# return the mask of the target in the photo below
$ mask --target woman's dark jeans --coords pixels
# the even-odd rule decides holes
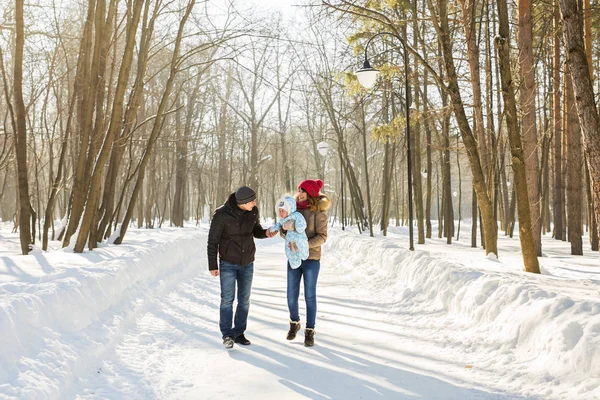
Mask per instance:
[[[288,262],[287,269],[287,298],[290,315],[290,320],[295,321],[300,321],[298,299],[299,301],[300,282],[303,276],[304,284],[304,295],[306,303],[306,328],[314,329],[316,320],[317,305],[316,290],[317,282],[320,269],[320,260],[304,260],[298,269],[292,269]]]

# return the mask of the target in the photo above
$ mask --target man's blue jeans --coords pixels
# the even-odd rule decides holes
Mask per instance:
[[[298,300],[299,299],[300,282],[303,276],[304,284],[304,294],[306,305],[306,328],[314,329],[316,320],[317,305],[316,292],[317,281],[320,268],[320,260],[304,260],[298,269],[292,269],[288,262],[287,269],[287,295],[288,307],[290,314],[290,320],[295,321],[300,321]]]
[[[234,338],[244,333],[246,329],[250,302],[250,297],[253,275],[253,263],[243,266],[221,260],[219,273],[221,289],[220,318],[220,328],[223,338],[228,336]],[[233,309],[233,302],[235,297],[236,287],[237,282],[237,306],[232,329]]]

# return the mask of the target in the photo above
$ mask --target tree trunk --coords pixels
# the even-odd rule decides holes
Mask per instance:
[[[144,78],[146,74],[148,59],[148,54],[154,29],[154,24],[158,16],[160,7],[156,7],[148,24],[149,9],[151,4],[148,0],[145,7],[142,24],[140,40],[140,47],[137,58],[136,78],[130,93],[122,129],[117,131],[117,137],[114,142],[111,152],[109,164],[105,179],[103,196],[99,214],[102,217],[98,228],[99,238],[108,237],[111,233],[111,228],[109,225],[113,217],[115,208],[115,196],[117,192],[117,177],[120,171],[122,159],[126,147],[126,141],[134,129],[134,123],[137,118],[143,124],[145,121],[145,117],[144,107],[139,108],[143,101],[144,93]],[[107,20],[110,21],[113,13],[113,6],[111,2],[111,8]]]
[[[223,202],[227,199],[229,186],[225,183],[228,181],[227,154],[226,147],[227,143],[228,127],[227,123],[228,119],[227,112],[227,103],[229,102],[232,91],[233,75],[231,67],[228,71],[225,83],[225,96],[224,100],[221,100],[221,108],[220,106],[218,125],[216,131],[217,135],[218,155],[218,183],[216,196],[218,202]]]
[[[477,229],[478,211],[476,198],[476,194],[474,190],[472,190],[472,202],[471,206],[472,208],[472,212],[471,219],[472,217],[471,238],[471,247],[476,249],[477,245]]]
[[[566,83],[567,101],[565,106],[567,107],[567,128],[566,132],[567,140],[567,204],[568,240],[571,245],[571,255],[583,255],[582,240],[582,212],[581,208],[582,200],[582,166],[581,143],[581,130],[575,108],[575,102],[570,74],[565,74]]]
[[[432,156],[431,152],[432,144],[431,130],[429,126],[429,119],[428,104],[429,100],[428,95],[428,86],[427,82],[428,76],[428,70],[426,69],[424,73],[424,108],[423,112],[425,116],[424,124],[426,137],[426,164],[427,166],[425,170],[426,176],[426,193],[425,208],[426,238],[432,238],[431,212],[432,194],[432,175],[433,171],[432,166]]]
[[[30,219],[32,215],[32,207],[30,203],[27,162],[27,137],[26,114],[23,97],[23,64],[24,42],[24,0],[16,0],[15,13],[16,37],[16,42],[14,60],[14,84],[13,91],[15,107],[16,121],[16,130],[15,151],[17,164],[18,182],[19,214],[19,234],[22,254],[27,255],[31,249],[29,247],[32,242],[32,239]]]
[[[363,159],[365,171],[366,187],[367,208],[368,214],[368,221],[370,236],[372,237],[374,236],[373,229],[373,218],[371,201],[370,186],[370,182],[368,168],[368,160],[367,135],[367,131],[366,120],[364,110],[364,98],[360,100],[360,127],[363,144]]]
[[[470,81],[473,92],[473,103],[475,134],[481,159],[482,167],[485,176],[489,178],[488,170],[490,170],[488,141],[486,135],[483,114],[483,110],[481,88],[480,63],[479,59],[480,57],[477,36],[477,28],[475,19],[476,13],[477,0],[459,0],[462,11],[462,17],[466,40],[469,69],[471,74]]]
[[[588,221],[590,246],[592,251],[599,251],[599,242],[597,222],[593,210],[593,196],[591,192],[591,188],[589,171],[587,167],[587,163],[584,163],[585,169],[586,182],[588,205],[587,209],[588,211]]]
[[[553,171],[553,184],[554,188],[553,193],[553,209],[554,231],[553,237],[557,240],[563,240],[563,211],[564,207],[562,201],[563,197],[562,160],[562,127],[563,123],[561,115],[561,83],[560,79],[561,63],[561,48],[560,41],[558,37],[560,27],[559,10],[557,4],[554,9],[554,29],[556,33],[553,37],[553,115],[554,132],[553,135],[553,152],[554,156]]]
[[[90,70],[91,58],[90,53],[93,48],[93,40],[92,29],[94,22],[94,15],[96,4],[95,0],[88,0],[88,11],[81,41],[74,87],[74,95],[78,97],[77,108],[77,128],[78,136],[76,156],[77,158],[73,165],[74,169],[73,173],[74,179],[70,200],[70,209],[68,225],[63,238],[63,247],[67,247],[70,243],[71,237],[78,227],[83,210],[88,182],[86,174],[86,163],[90,141],[91,121],[92,113],[87,111],[91,106],[91,89]]]
[[[413,143],[411,143],[413,163],[412,174],[415,209],[415,214],[417,225],[418,235],[417,244],[425,244],[425,232],[424,219],[423,198],[421,172],[421,137],[420,130],[421,125],[418,118],[411,118],[412,121],[416,121],[411,125],[411,139]],[[415,93],[415,104],[418,110],[419,104],[418,95]],[[416,113],[413,109],[411,112],[416,115]]]
[[[53,183],[45,214],[42,242],[42,248],[45,252],[48,247],[48,231],[53,219],[54,210],[59,188],[62,181],[62,177],[66,156],[70,133],[71,119],[73,113],[75,96],[74,95],[69,108],[69,112],[65,131],[58,163],[56,176]]]
[[[120,69],[117,84],[115,91],[110,124],[100,152],[97,157],[93,173],[91,179],[85,210],[80,226],[80,231],[76,241],[74,250],[77,254],[83,252],[86,243],[89,238],[89,246],[90,250],[96,247],[96,239],[95,235],[90,235],[95,215],[100,192],[100,187],[104,169],[110,151],[113,145],[114,138],[117,131],[122,125],[124,95],[127,86],[133,58],[133,52],[135,45],[136,33],[144,0],[136,0],[133,4],[132,16],[127,29],[126,40],[122,63]]]
[[[179,227],[183,227],[184,219],[184,194],[183,192],[185,187],[186,173],[187,142],[184,143],[184,137],[185,133],[183,131],[181,101],[180,96],[179,95],[176,101],[177,112],[175,113],[176,125],[176,158],[175,162],[176,166],[175,181],[175,187],[171,221],[174,226]],[[143,190],[139,192],[143,194]]]
[[[497,225],[494,219],[493,204],[490,198],[483,171],[478,150],[477,143],[473,134],[464,108],[464,104],[462,100],[455,66],[451,39],[450,34],[446,0],[439,1],[440,19],[440,23],[436,25],[441,45],[448,82],[448,90],[452,102],[452,106],[460,133],[462,137],[467,153],[471,168],[473,183],[476,193],[481,214],[485,237],[486,249],[486,254],[493,253],[498,256],[497,239]],[[430,10],[434,11],[430,0],[429,0]]]
[[[533,56],[532,9],[530,0],[518,0],[518,21],[519,25],[518,34],[519,63],[522,82],[519,92],[522,114],[521,124],[522,132],[522,141],[525,160],[525,168],[527,179],[527,190],[528,194],[533,236],[538,257],[542,255],[541,239],[540,198],[540,193],[538,181],[539,177],[538,144],[538,139],[536,123],[536,105],[535,69]]]
[[[578,0],[559,0],[563,22],[563,30],[567,52],[567,62],[571,74],[579,120],[584,134],[585,150],[590,176],[596,221],[600,220],[600,141],[599,118],[594,98],[593,85],[590,76],[590,68],[587,61],[583,40],[583,26],[581,12],[578,8]]]
[[[384,236],[387,236],[387,231],[389,223],[389,211],[391,203],[391,199],[392,195],[391,190],[391,184],[393,169],[391,163],[391,157],[390,153],[391,149],[390,143],[390,139],[387,135],[385,138],[383,167],[382,184],[382,214],[380,226]],[[385,125],[390,123],[389,113],[390,109],[388,101],[388,97],[391,92],[387,90],[384,90],[382,96],[382,121]],[[386,89],[389,87],[388,81],[385,81]]]
[[[532,231],[527,182],[524,157],[518,125],[516,104],[510,65],[510,35],[507,6],[506,0],[498,0],[499,36],[494,40],[498,50],[502,89],[505,108],[507,130],[510,144],[515,191],[517,198],[519,229],[519,235],[526,272],[540,273],[535,244]]]

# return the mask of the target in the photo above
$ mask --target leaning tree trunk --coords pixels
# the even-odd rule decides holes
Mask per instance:
[[[466,40],[468,61],[471,77],[470,81],[473,92],[473,107],[475,122],[475,136],[477,140],[479,153],[481,158],[482,168],[486,177],[490,177],[488,171],[491,166],[489,162],[489,154],[488,141],[485,132],[481,88],[480,63],[480,57],[478,45],[476,23],[475,19],[477,2],[476,0],[459,0],[462,11],[462,17]]]
[[[144,123],[144,108],[139,109],[142,103],[144,88],[144,79],[148,62],[148,55],[154,29],[154,25],[159,13],[159,8],[156,7],[148,23],[150,3],[148,2],[145,7],[142,22],[140,40],[140,46],[137,57],[136,78],[130,93],[126,110],[122,129],[115,139],[111,152],[110,160],[106,174],[102,202],[99,211],[98,217],[102,217],[97,230],[99,239],[110,237],[112,227],[111,223],[115,209],[115,196],[117,192],[117,176],[120,171],[120,167],[125,149],[125,142],[134,129],[134,125],[136,118],[141,122],[138,126]],[[112,12],[111,10],[109,13],[109,21]]]
[[[94,25],[94,14],[96,6],[96,0],[88,0],[88,11],[80,46],[74,86],[74,94],[77,98],[77,147],[77,159],[73,166],[73,184],[71,192],[69,217],[63,240],[63,247],[69,246],[72,235],[77,229],[84,207],[88,182],[86,171],[86,161],[88,157],[88,150],[90,142],[91,120],[93,113],[87,110],[92,107],[91,101],[92,97],[90,92],[93,88],[91,82],[90,71],[91,57],[90,53],[93,48],[93,39],[92,29]]]
[[[117,131],[122,125],[124,95],[127,85],[132,63],[137,30],[144,0],[136,0],[133,6],[133,14],[127,29],[126,41],[122,63],[120,69],[114,96],[114,100],[111,118],[108,130],[101,149],[97,157],[91,179],[85,210],[80,226],[80,231],[76,241],[74,250],[77,254],[83,252],[85,245],[89,238],[89,248],[92,249],[96,247],[95,236],[90,234],[96,211],[97,205],[100,195],[100,186],[103,175],[105,165],[112,147],[115,135]]]
[[[443,59],[448,81],[448,90],[459,130],[465,146],[471,168],[473,183],[476,192],[484,230],[486,254],[493,253],[498,256],[497,239],[497,226],[494,216],[493,204],[490,198],[477,146],[477,142],[470,127],[462,99],[453,54],[453,48],[450,36],[447,5],[446,1],[441,1],[439,5],[440,15],[440,22],[434,21],[442,48]],[[430,10],[434,10],[432,1],[428,0]]]
[[[519,235],[526,272],[540,273],[535,244],[531,227],[531,218],[528,200],[528,191],[525,161],[519,131],[516,104],[512,76],[510,66],[510,35],[506,0],[498,0],[499,35],[495,38],[495,43],[498,50],[503,99],[505,104],[506,122],[510,145],[514,178],[515,192],[517,199],[519,230]]]
[[[30,251],[29,246],[32,240],[30,218],[32,213],[32,209],[29,198],[29,192],[27,162],[27,148],[26,113],[24,104],[22,84],[23,80],[24,25],[24,18],[23,14],[24,4],[24,0],[16,0],[15,14],[16,36],[16,43],[14,59],[14,96],[16,120],[16,132],[15,149],[17,162],[18,182],[19,214],[19,230],[21,249],[23,255],[27,255]]]
[[[583,131],[586,156],[589,170],[596,221],[600,221],[600,132],[599,128],[600,122],[594,98],[593,85],[590,75],[584,47],[582,13],[578,8],[578,0],[559,0],[563,23],[563,30],[567,52],[567,62],[571,75],[580,124]]]

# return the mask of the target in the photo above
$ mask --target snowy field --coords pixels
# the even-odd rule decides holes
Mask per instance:
[[[123,246],[106,245],[92,252],[75,254],[53,242],[54,250],[20,257],[18,238],[6,224],[0,226],[0,399],[388,399],[600,399],[600,256],[587,250],[584,256],[571,257],[569,244],[544,237],[543,276],[523,273],[518,239],[499,237],[500,260],[487,259],[483,250],[470,248],[469,227],[463,221],[460,241],[450,245],[436,237],[408,252],[407,228],[391,228],[389,236],[372,238],[332,227],[324,252],[318,289],[319,305],[314,348],[304,348],[301,335],[292,343],[285,340],[288,325],[283,239],[259,240],[247,334],[253,345],[223,350],[218,326],[219,282],[207,273],[206,254],[207,225],[182,229],[129,230]]]

